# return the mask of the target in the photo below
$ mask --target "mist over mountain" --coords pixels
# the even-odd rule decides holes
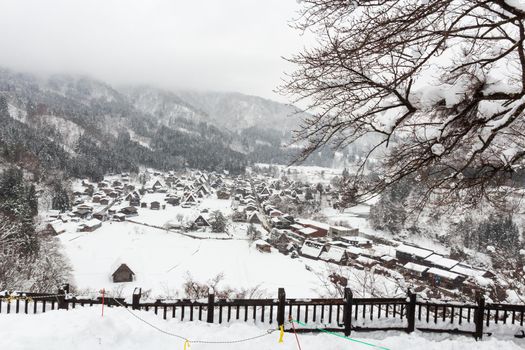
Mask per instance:
[[[169,91],[147,86],[114,87],[102,81],[83,76],[59,75],[43,77],[0,69],[0,95],[5,104],[1,116],[6,127],[2,129],[0,142],[4,161],[17,163],[38,173],[59,171],[72,176],[97,178],[108,172],[133,171],[142,165],[163,169],[188,167],[239,172],[247,165],[254,162],[287,163],[293,159],[294,150],[284,147],[290,142],[292,130],[297,124],[299,118],[295,107],[254,96],[250,96],[239,93]]]

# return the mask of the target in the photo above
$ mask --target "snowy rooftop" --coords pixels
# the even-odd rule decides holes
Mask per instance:
[[[310,241],[306,241],[303,245],[301,249],[301,254],[315,258],[319,257],[323,249],[324,246],[325,245]]]
[[[421,265],[409,262],[403,266],[405,269],[413,271],[420,273],[422,273],[428,270],[429,268],[426,266]]]
[[[328,230],[329,230],[330,226],[329,224],[324,223],[308,219],[299,218],[295,220],[300,224],[305,225],[309,225],[317,227],[321,229]]]
[[[348,252],[352,254],[360,255],[364,253],[365,251],[363,249],[353,246],[347,246],[349,247],[345,248],[347,252]]]
[[[417,257],[425,259],[426,258],[433,254],[433,252],[429,250],[421,248],[411,246],[402,244],[396,248],[396,251],[407,254],[413,255]]]
[[[442,255],[437,254],[433,254],[426,258],[425,257],[425,261],[427,261],[434,265],[448,269],[450,269],[459,263],[459,261],[443,257]]]
[[[470,277],[481,277],[484,273],[484,271],[478,270],[464,264],[457,264],[457,265],[450,269],[450,271],[456,273],[464,275]]]
[[[365,265],[369,265],[378,262],[375,260],[364,256],[360,256],[356,258],[356,261],[360,263],[361,264]]]
[[[311,235],[319,231],[316,230],[316,229],[308,227],[306,227],[301,229],[298,231],[305,235]]]
[[[371,240],[363,237],[357,236],[342,236],[344,237],[340,237],[340,239],[349,242],[356,242],[362,244],[367,244],[371,242]]]
[[[448,271],[436,268],[431,268],[429,269],[428,269],[427,273],[431,274],[452,280],[462,277],[460,275],[453,272]]]
[[[326,260],[332,260],[338,262],[343,258],[345,251],[343,248],[335,247],[332,246],[327,252],[323,252],[320,257],[321,259]]]

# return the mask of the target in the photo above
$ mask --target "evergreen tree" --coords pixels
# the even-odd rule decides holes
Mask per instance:
[[[247,236],[249,241],[252,242],[253,242],[261,238],[261,235],[259,231],[255,228],[254,224],[251,223],[248,227],[247,230]]]
[[[52,209],[57,210],[61,211],[59,212],[64,212],[71,209],[71,206],[69,196],[66,189],[63,186],[60,182],[55,182],[53,189],[52,205]]]
[[[476,246],[478,250],[481,250],[488,245],[504,250],[512,255],[517,255],[520,247],[520,238],[518,226],[513,221],[511,215],[507,216],[499,217],[493,214],[491,214],[488,218],[480,223],[477,229],[473,234],[471,238],[471,245]]]
[[[226,231],[227,221],[227,220],[224,216],[221,211],[217,210],[212,213],[212,220],[211,222],[212,232],[222,233]]]
[[[5,96],[1,95],[0,96],[0,119],[6,119],[10,117],[7,100]]]
[[[9,234],[1,233],[0,246],[7,243],[13,248],[16,253],[25,256],[30,256],[38,252],[38,239],[36,235],[33,218],[36,214],[38,205],[34,189],[34,186],[28,185],[24,182],[22,170],[15,168],[11,168],[4,171],[0,176],[0,214],[4,221],[9,221]],[[2,239],[8,240],[3,242]]]
[[[409,180],[395,184],[382,194],[380,199],[376,204],[371,207],[369,219],[373,228],[384,230],[394,233],[400,232],[404,227],[408,215],[406,202],[411,192],[411,186]]]
[[[31,184],[28,189],[27,191],[26,200],[29,208],[30,214],[30,215],[34,217],[38,214],[38,201],[34,184]]]
[[[312,192],[310,188],[307,188],[305,192],[305,200],[309,201],[314,199]]]

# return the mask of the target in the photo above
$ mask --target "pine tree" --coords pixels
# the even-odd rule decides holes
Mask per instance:
[[[7,100],[5,96],[1,95],[0,96],[0,119],[6,119],[10,117]]]
[[[64,212],[71,209],[71,206],[69,196],[66,190],[60,182],[56,182],[53,187],[52,208],[52,209],[57,210],[61,211],[59,212]]]
[[[219,210],[212,212],[212,223],[211,221],[212,232],[221,233],[225,232],[226,231],[227,221],[223,214]]]
[[[29,208],[31,216],[36,216],[38,213],[38,201],[34,184],[31,184],[28,189],[27,191],[26,198],[27,204]]]

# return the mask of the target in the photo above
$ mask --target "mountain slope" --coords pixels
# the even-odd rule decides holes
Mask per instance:
[[[216,124],[232,130],[241,130],[253,127],[276,130],[280,131],[282,136],[287,134],[297,126],[299,119],[298,115],[299,110],[295,107],[255,96],[246,95],[238,93],[216,92],[203,92],[181,91],[177,93],[186,101],[208,114],[211,120],[214,120]]]
[[[31,75],[14,73],[7,70],[0,70],[0,96],[3,106],[0,110],[0,116],[4,126],[0,134],[0,150],[4,160],[17,163],[36,172],[61,171],[71,176],[99,178],[106,172],[133,171],[142,165],[165,169],[179,168],[186,166],[211,170],[229,170],[235,172],[242,171],[247,162],[246,156],[230,147],[232,137],[210,124],[203,122],[195,122],[183,113],[173,113],[168,122],[164,119],[137,109],[130,101],[129,97],[106,84],[92,79],[66,76],[53,76],[45,80]]]
[[[117,88],[103,82],[86,77],[59,75],[44,78],[0,69],[0,98],[5,100],[5,107],[0,116],[5,126],[0,132],[0,153],[5,161],[18,163],[42,175],[58,171],[70,176],[99,178],[106,172],[136,171],[140,165],[170,170],[185,167],[242,172],[246,165],[253,162],[276,163],[284,164],[293,160],[297,149],[284,147],[291,141],[291,130],[297,125],[299,116],[295,107],[253,96],[236,93],[168,91],[147,86],[136,86]],[[333,152],[325,150],[312,156],[307,164],[330,166],[334,158]]]

